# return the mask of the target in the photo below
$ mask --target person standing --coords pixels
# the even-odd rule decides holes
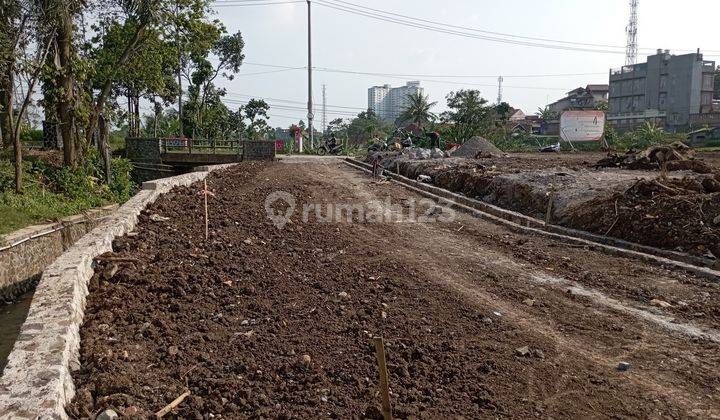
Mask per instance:
[[[436,148],[440,148],[440,135],[437,131],[433,131],[428,134],[430,138],[430,148],[432,149]]]

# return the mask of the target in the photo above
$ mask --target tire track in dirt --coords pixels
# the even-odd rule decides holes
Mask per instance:
[[[149,416],[189,388],[193,393],[177,408],[178,417],[268,418],[377,418],[377,369],[371,338],[380,334],[386,338],[392,398],[397,418],[598,417],[704,417],[717,411],[717,346],[700,341],[683,341],[633,317],[602,307],[583,296],[566,296],[555,288],[516,279],[526,268],[515,270],[479,259],[499,255],[522,262],[508,245],[490,246],[504,230],[469,219],[460,224],[426,225],[300,222],[298,212],[281,232],[266,217],[263,200],[274,191],[292,192],[299,208],[308,203],[365,203],[384,194],[399,198],[409,196],[404,189],[391,185],[369,185],[369,179],[331,165],[245,165],[213,175],[207,182],[216,195],[211,202],[211,241],[203,241],[202,203],[197,185],[165,195],[143,215],[135,233],[116,242],[115,257],[137,260],[116,270],[107,263],[99,264],[91,286],[81,338],[81,370],[72,373],[78,392],[69,410],[77,417],[90,416],[110,406],[123,415]],[[630,372],[616,372],[609,360],[639,353]],[[566,277],[559,264],[527,263],[539,267],[554,267],[558,276]],[[683,359],[671,364],[661,347]],[[522,299],[535,295],[537,304],[524,307]],[[156,223],[149,216],[156,213],[170,220]],[[529,356],[515,354],[521,346],[529,346]],[[662,385],[658,389],[634,377]],[[500,306],[501,318],[491,314]]]
[[[564,296],[567,291],[592,301],[593,307],[564,300],[563,306],[582,312],[594,312],[600,317],[611,319],[623,318],[619,323],[631,331],[644,330],[643,342],[656,341],[655,349],[663,342],[670,346],[683,339],[682,335],[719,341],[718,332],[713,329],[705,330],[693,325],[672,323],[670,318],[654,314],[645,309],[639,309],[608,297],[597,291],[585,288],[578,284],[517,263],[498,252],[483,249],[467,252],[475,245],[462,235],[453,234],[447,229],[439,229],[433,224],[416,226],[397,224],[398,230],[412,230],[411,239],[404,240],[406,235],[394,235],[394,241],[403,241],[403,252],[395,255],[400,259],[408,254],[428,253],[422,261],[427,265],[424,274],[438,283],[465,296],[483,309],[494,308],[501,311],[505,319],[527,331],[534,331],[549,338],[568,355],[579,356],[611,370],[616,367],[620,357],[639,353],[640,348],[617,355],[607,355],[616,349],[609,348],[598,351],[596,337],[589,336],[574,338],[557,331],[557,326],[517,308],[523,303],[505,301],[501,295],[494,294],[458,273],[469,267],[480,266],[480,272],[493,273],[500,277],[516,279],[520,282],[542,284],[544,289],[551,289],[555,298]],[[671,396],[673,403],[683,407],[687,411],[700,415],[719,415],[720,411],[696,398],[689,397],[696,386],[692,380],[681,385],[687,390],[678,390],[675,375],[656,370],[642,372],[634,370],[627,378],[638,386],[647,388],[658,394]],[[353,174],[341,175],[355,194],[367,201],[383,201],[374,193],[366,189],[372,188],[397,197],[409,192],[398,191],[396,185],[358,182]],[[490,224],[461,216],[462,223]],[[453,264],[453,256],[462,254],[465,264]],[[664,333],[680,333],[680,337],[664,337]],[[660,328],[648,328],[642,322],[648,322]],[[699,363],[698,368],[707,368],[713,365]],[[377,232],[378,240],[386,234]],[[692,352],[688,352],[688,359],[693,359]],[[699,404],[706,407],[697,412]],[[430,247],[421,245],[430,243],[434,245]]]

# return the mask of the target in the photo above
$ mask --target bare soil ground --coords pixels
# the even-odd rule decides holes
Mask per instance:
[[[399,214],[412,210],[403,200],[419,198],[396,184],[378,183],[341,164],[244,164],[209,176],[208,185],[217,195],[210,200],[210,241],[204,241],[201,186],[177,189],[160,199],[143,216],[135,232],[116,241],[114,252],[100,259],[91,287],[81,338],[81,369],[72,373],[78,391],[67,411],[76,418],[89,418],[108,407],[125,416],[150,416],[188,389],[193,393],[173,413],[179,418],[379,418],[378,373],[371,337],[381,335],[386,339],[394,415],[398,418],[537,418],[710,418],[720,416],[720,285],[680,272],[672,272],[539,237],[511,233],[498,226],[459,213],[453,221],[426,223],[346,223],[302,222],[299,209],[281,231],[265,216],[264,199],[274,191],[291,192],[300,208],[307,203],[371,204]],[[622,361],[632,364],[626,373],[615,369]],[[386,198],[399,206],[387,207]],[[420,213],[430,206],[422,202]]]
[[[705,166],[711,173],[699,173],[688,170],[668,172],[663,179],[659,170],[632,170],[613,168],[596,169],[592,166],[606,155],[601,152],[578,153],[526,153],[476,159],[451,158],[447,159],[411,160],[389,156],[382,160],[383,167],[414,179],[422,175],[430,176],[434,185],[544,220],[550,207],[550,219],[553,223],[653,246],[704,256],[720,263],[720,169],[712,154],[698,154],[698,159],[711,166]]]

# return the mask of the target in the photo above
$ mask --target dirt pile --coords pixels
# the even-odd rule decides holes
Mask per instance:
[[[452,157],[478,158],[498,156],[502,156],[504,153],[489,141],[479,136],[477,136],[472,138],[464,143],[452,153]]]
[[[633,170],[657,170],[664,169],[669,171],[688,170],[700,173],[710,173],[715,170],[712,166],[701,160],[696,160],[694,151],[682,142],[676,142],[669,145],[653,146],[641,151],[637,151],[631,150],[622,155],[617,153],[611,154],[595,163],[594,167],[599,168],[605,168],[614,167]]]
[[[720,183],[720,179],[710,176],[700,177],[688,176],[680,179],[673,178],[641,179],[625,191],[605,198],[599,198],[570,210],[566,223],[571,226],[601,234],[619,237],[630,241],[668,249],[672,249],[720,260]]]
[[[699,171],[680,170],[669,172],[666,182],[655,181],[658,171],[619,169],[590,170],[588,162],[572,156],[567,160],[577,165],[566,167],[561,166],[564,156],[552,156],[544,160],[538,160],[537,154],[532,156],[488,158],[482,160],[458,158],[413,161],[390,155],[380,163],[394,172],[398,167],[402,175],[415,180],[422,175],[429,176],[433,185],[543,220],[547,217],[548,202],[552,200],[550,220],[554,223],[647,245],[705,255],[708,251],[717,256],[716,237],[711,223],[717,215],[712,212],[717,200],[713,194],[720,193],[720,171],[696,159],[670,161],[665,165],[675,165],[679,168],[691,167]],[[628,217],[615,222],[614,202],[628,208],[623,210]],[[647,188],[643,194],[637,192],[639,179],[641,185],[653,185],[662,189],[649,196]],[[702,202],[709,213],[693,218]],[[655,208],[651,218],[644,218],[648,206]],[[662,150],[646,154],[656,160]],[[682,222],[683,212],[689,212],[688,221]],[[688,231],[684,232],[678,227],[688,225]],[[661,227],[654,228],[654,223]]]

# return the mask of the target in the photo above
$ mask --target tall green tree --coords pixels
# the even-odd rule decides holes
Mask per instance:
[[[39,16],[46,12],[44,2],[27,2],[9,1],[0,10],[0,65],[0,106],[2,113],[0,124],[4,144],[13,143],[15,166],[15,189],[17,193],[22,193],[22,150],[20,138],[23,117],[31,103],[34,90],[50,48],[56,28],[54,24],[44,25]],[[15,98],[14,92],[21,75],[27,81],[22,98]],[[15,111],[15,99],[19,99],[20,107]]]
[[[503,123],[507,122],[510,117],[510,113],[511,107],[507,102],[499,102],[501,103],[495,105],[495,110],[500,119]]]
[[[269,109],[269,105],[262,99],[251,99],[243,108],[245,118],[249,121],[246,130],[247,136],[251,139],[257,140],[262,137],[268,132],[270,128],[267,121],[268,117],[267,113]]]
[[[551,121],[559,119],[560,116],[559,116],[558,112],[552,110],[547,106],[543,107],[545,108],[538,108],[538,110],[536,114],[537,115],[544,121]]]
[[[449,111],[444,112],[441,116],[442,122],[451,125],[450,134],[454,142],[462,143],[476,135],[480,135],[485,137],[489,137],[494,133],[496,128],[494,122],[494,111],[492,107],[487,105],[488,101],[481,96],[480,91],[476,90],[461,90],[456,92],[452,92],[446,96]]]
[[[356,145],[366,143],[375,137],[386,137],[394,131],[394,126],[391,124],[384,123],[373,110],[369,109],[358,114],[358,116],[350,121],[347,130],[348,138],[351,144]]]
[[[408,104],[402,112],[400,118],[400,124],[403,125],[411,123],[415,123],[421,127],[434,121],[437,117],[431,110],[438,102],[429,102],[429,96],[417,92],[407,96]]]

